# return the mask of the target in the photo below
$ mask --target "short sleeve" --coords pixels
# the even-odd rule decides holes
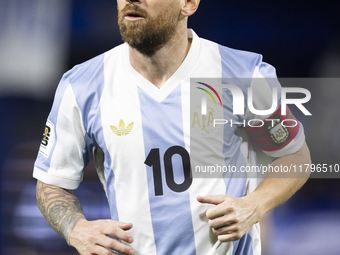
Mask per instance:
[[[33,177],[45,183],[58,186],[67,189],[76,189],[82,180],[83,173],[85,165],[85,154],[89,153],[86,150],[85,131],[81,113],[76,101],[72,88],[67,75],[64,75],[59,84],[56,93],[51,111],[48,117],[44,131],[42,140],[37,158],[34,166]]]
[[[302,123],[298,121],[287,106],[286,111],[284,115],[281,106],[281,86],[276,75],[275,68],[267,63],[261,62],[255,69],[247,97],[248,101],[246,113],[246,117],[247,129],[252,137],[253,141],[270,157],[282,157],[296,152],[301,148],[305,141],[305,137]]]

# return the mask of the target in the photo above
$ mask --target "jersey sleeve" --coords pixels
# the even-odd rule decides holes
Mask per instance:
[[[261,61],[261,64],[255,67],[254,73],[248,94],[248,101],[246,113],[246,128],[250,134],[253,140],[268,156],[276,158],[288,155],[296,152],[301,148],[305,141],[305,137],[302,123],[298,121],[288,107],[283,112],[281,106],[281,86],[277,78],[274,67]]]
[[[86,149],[85,132],[81,113],[76,101],[68,76],[64,75],[59,84],[56,93],[51,111],[48,117],[38,155],[34,166],[33,177],[45,183],[58,186],[67,189],[76,189],[82,181],[86,155],[88,153]]]

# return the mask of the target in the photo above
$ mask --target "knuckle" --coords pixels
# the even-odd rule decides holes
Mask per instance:
[[[112,249],[115,249],[117,245],[115,240],[110,240],[108,243],[108,247]]]
[[[94,234],[90,233],[89,235],[88,233],[87,239],[89,243],[95,243],[96,241],[96,236]]]
[[[206,216],[209,220],[211,216],[210,210],[207,210],[206,212]]]
[[[236,233],[239,232],[239,228],[235,226],[230,229],[230,230],[232,233]]]
[[[112,235],[115,236],[117,235],[117,226],[113,226],[111,232],[112,230]]]
[[[112,252],[108,251],[110,250],[106,250],[101,253],[103,255],[112,255]]]
[[[225,223],[229,224],[229,223],[231,219],[230,215],[226,214],[225,215],[224,214],[222,218]]]
[[[92,247],[93,246],[89,243],[86,243],[85,246],[85,250],[87,251],[91,251]]]
[[[242,236],[237,234],[236,236],[235,234],[235,239],[238,240],[242,238]]]
[[[235,208],[232,206],[228,206],[227,208],[226,206],[226,210],[228,213],[232,213],[235,212]]]
[[[224,198],[224,202],[229,203],[231,203],[233,201],[232,197],[228,196],[227,196]]]
[[[230,208],[231,208],[229,204],[227,203],[224,203],[220,205],[223,205],[223,209],[228,212],[229,212]]]
[[[93,225],[93,230],[96,232],[100,232],[102,228],[101,225],[102,224],[97,223]]]
[[[237,239],[235,240],[237,240],[241,239],[243,235],[239,232],[235,232],[237,233],[233,236]]]
[[[130,254],[130,249],[131,251],[130,247],[126,247],[128,246],[124,247],[123,252],[127,254]]]
[[[223,219],[223,225],[229,227],[227,226],[231,226],[235,224],[234,220],[232,220],[234,219],[228,216],[225,216]]]
[[[232,215],[228,217],[228,223],[229,221],[230,225],[232,224],[236,224],[240,221],[239,220],[236,216],[237,215]]]

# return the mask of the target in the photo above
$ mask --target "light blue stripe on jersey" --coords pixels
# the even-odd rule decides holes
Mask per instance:
[[[258,54],[250,52],[232,49],[224,46],[219,45],[219,52],[221,56],[222,72],[222,78],[252,78],[255,67],[261,62],[262,56]]]
[[[182,115],[181,100],[181,87],[179,84],[165,100],[160,103],[153,99],[145,92],[141,89],[138,90],[141,107],[142,123],[146,158],[153,148],[159,148],[160,154],[163,194],[155,197],[153,170],[150,166],[146,166],[149,194],[149,198],[151,217],[155,240],[157,254],[169,254],[169,250],[173,254],[181,254],[192,255],[196,254],[189,195],[188,189],[182,192],[174,192],[166,185],[163,156],[168,147],[177,146],[185,147],[184,140]],[[182,183],[184,179],[182,161],[178,155],[173,155],[172,160],[175,182],[178,184]],[[185,236],[175,234],[178,232],[183,232],[184,228],[186,232]]]
[[[251,78],[253,74],[255,66],[257,65],[261,59],[260,55],[253,53],[235,50],[219,45],[219,51],[221,56],[222,74],[221,73],[222,82],[227,82],[231,77],[244,93],[246,92],[246,87],[251,85],[246,83],[252,81],[249,79],[239,79],[242,78]],[[235,135],[234,136],[235,128],[225,124],[224,129],[225,140],[224,145],[223,152],[225,156],[225,165],[236,166],[238,170],[242,165],[246,166],[246,161],[240,150],[241,138]],[[241,197],[245,195],[246,191],[246,181],[247,183],[246,174],[242,179],[240,174],[236,174],[237,176],[230,175],[225,177],[224,181],[226,186],[226,195]],[[242,254],[253,255],[252,243],[252,239],[248,233],[238,241],[233,242],[233,248],[234,246],[233,255],[240,255]],[[242,122],[245,118],[245,116],[236,116],[232,114],[232,108],[233,102],[231,96],[224,92],[222,97],[224,108],[224,118],[228,120],[232,119],[235,122]]]
[[[84,127],[86,131],[85,142],[86,140],[86,148],[84,151],[84,160],[86,165],[90,159],[90,155],[92,146],[99,146],[103,151],[105,156],[104,159],[104,172],[107,185],[107,192],[111,215],[111,218],[115,220],[119,220],[116,205],[116,196],[114,187],[115,179],[115,175],[111,168],[111,164],[112,160],[107,148],[103,135],[101,115],[100,105],[100,101],[105,84],[104,77],[104,53],[74,68],[73,75],[69,78],[75,95],[77,103],[82,113],[82,118],[84,123]]]
[[[233,254],[238,255],[252,255],[254,254],[252,242],[253,242],[251,237],[249,233],[248,232],[239,240],[234,242],[234,247]]]
[[[100,124],[96,122],[96,116],[98,112],[100,99],[104,87],[104,83],[103,64],[104,54],[102,54],[80,65],[74,67],[70,75],[69,74],[69,79],[77,104],[81,111],[84,128],[86,132],[85,136],[86,146],[83,157],[84,159],[84,166],[86,166],[90,159],[91,152],[91,148],[95,143],[94,138],[89,135],[93,133],[92,127],[96,124]]]

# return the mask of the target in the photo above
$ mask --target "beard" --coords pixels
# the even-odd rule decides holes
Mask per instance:
[[[135,5],[126,5],[122,10],[118,10],[118,23],[122,39],[132,47],[139,51],[141,53],[148,56],[152,56],[165,45],[172,38],[175,33],[176,29],[179,19],[180,11],[174,8],[168,9],[154,17],[150,17],[146,11]],[[135,21],[126,21],[124,13],[129,10],[132,10],[137,12],[144,17],[144,19]]]

